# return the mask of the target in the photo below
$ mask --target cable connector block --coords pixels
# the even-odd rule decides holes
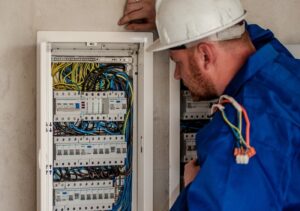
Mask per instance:
[[[249,162],[249,158],[247,154],[243,154],[245,155],[237,155],[236,158],[236,163],[238,164],[242,164],[247,165]]]
[[[234,151],[234,155],[236,158],[236,163],[239,164],[247,164],[249,163],[249,159],[255,155],[256,153],[256,152],[255,148],[251,147],[248,147],[246,150],[242,148],[235,148]]]

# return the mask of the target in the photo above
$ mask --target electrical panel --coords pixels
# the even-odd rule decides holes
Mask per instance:
[[[203,101],[194,100],[189,90],[181,84],[180,105],[180,168],[181,188],[183,185],[183,181],[184,165],[188,162],[192,160],[197,160],[196,141],[196,134],[198,130],[208,123],[211,117],[211,107],[217,100]]]
[[[152,38],[150,33],[111,33],[89,32],[39,32],[38,37],[38,47],[39,53],[38,64],[39,68],[38,73],[38,158],[38,209],[43,211],[120,210],[152,210],[152,168],[153,116],[152,99],[152,54],[145,51],[146,46],[150,45]]]

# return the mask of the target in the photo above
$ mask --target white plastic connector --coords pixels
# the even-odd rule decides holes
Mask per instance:
[[[247,165],[249,162],[249,156],[247,155],[237,155],[236,158],[236,163],[238,164],[242,164]]]

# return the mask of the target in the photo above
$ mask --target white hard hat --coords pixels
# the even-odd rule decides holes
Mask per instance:
[[[154,42],[147,50],[150,51],[160,51],[192,42],[198,40],[209,37],[225,30],[235,25],[245,19],[246,13],[239,0],[162,0],[158,2],[156,16],[156,24],[159,36],[159,39]],[[243,30],[233,30],[235,31],[239,31],[243,32]]]

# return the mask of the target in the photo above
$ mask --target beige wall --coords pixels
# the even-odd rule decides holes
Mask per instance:
[[[77,30],[100,31],[124,31],[115,24],[122,13],[124,0],[54,0],[50,1],[44,0],[0,0],[0,97],[1,101],[0,108],[0,210],[11,211],[36,211],[36,186],[35,182],[36,178],[35,124],[36,110],[35,102],[36,86],[36,54],[35,47],[37,30]],[[168,67],[167,52],[155,54],[154,91],[155,95],[154,104],[155,112],[154,169],[154,191],[154,205],[155,211],[167,210],[168,202],[167,198],[168,194],[168,102]],[[298,20],[300,20],[300,1],[294,0],[285,1],[279,0],[242,0],[249,13],[248,21],[256,22],[272,29],[284,42],[293,43],[300,43],[300,29]]]
[[[282,42],[290,44],[300,43],[300,24],[299,20],[300,16],[300,0],[289,0],[285,1],[279,0],[241,0],[244,6],[248,12],[248,16],[247,18],[250,22],[254,23],[258,23],[263,26],[270,29],[275,33],[276,37],[280,39]]]

